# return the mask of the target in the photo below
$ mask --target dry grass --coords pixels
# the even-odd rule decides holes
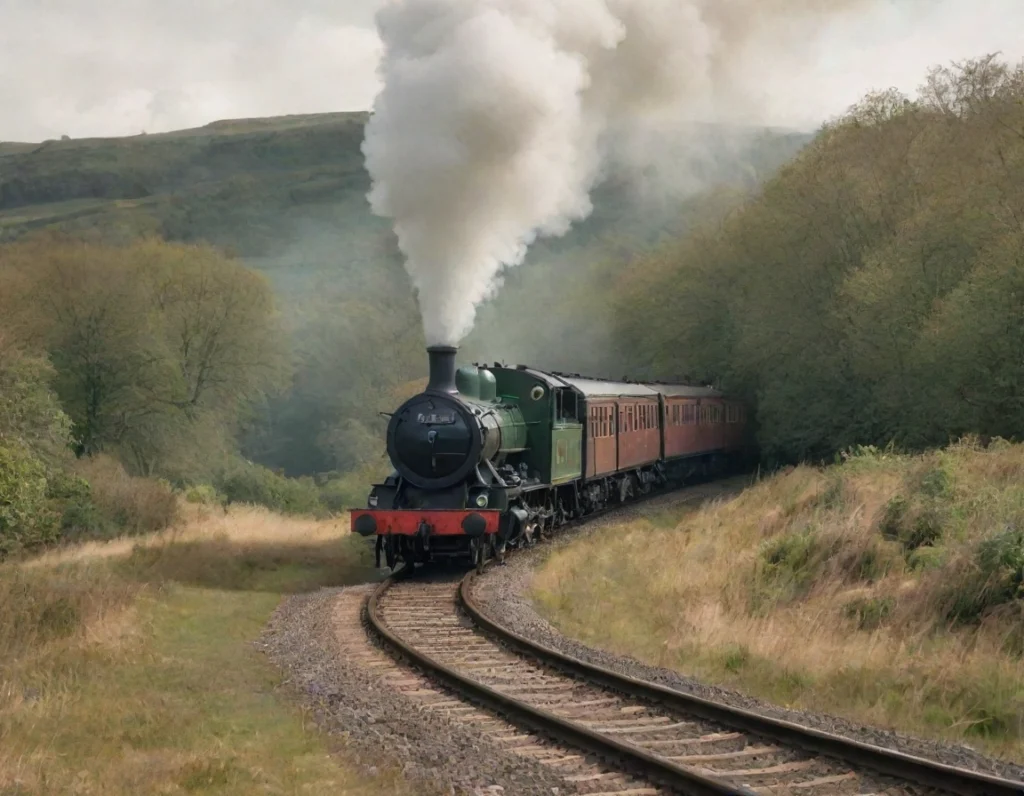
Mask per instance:
[[[84,545],[50,553],[29,562],[0,565],[0,793],[162,794],[215,793],[401,794],[409,792],[392,772],[370,781],[345,767],[344,752],[335,757],[304,714],[275,693],[279,676],[250,645],[284,593],[362,579],[370,575],[365,551],[337,524],[279,517],[262,510],[189,507],[176,528],[153,536]]]
[[[535,580],[535,595],[543,612],[564,630],[586,640],[790,706],[829,711],[861,721],[971,743],[1016,760],[1024,759],[1024,524],[1024,446],[995,445],[984,451],[969,441],[942,452],[912,458],[867,451],[828,471],[801,467],[752,486],[739,497],[670,517],[654,516],[628,526],[609,529],[568,550],[553,555]]]
[[[170,485],[154,479],[130,476],[118,460],[109,456],[101,455],[79,460],[75,469],[90,483],[92,500],[101,513],[116,527],[129,534],[141,534],[160,530],[174,523],[178,518],[178,501]]]

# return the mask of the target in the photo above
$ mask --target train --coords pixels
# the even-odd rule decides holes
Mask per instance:
[[[377,568],[383,555],[387,568],[459,560],[481,569],[492,559],[502,562],[507,550],[534,544],[567,523],[647,495],[657,489],[725,475],[750,461],[752,449],[747,405],[709,386],[606,380],[518,366],[472,364],[457,368],[455,346],[428,347],[429,375],[425,390],[406,401],[389,417],[385,441],[393,470],[383,482],[372,485],[365,508],[351,511],[351,532],[374,539]]]

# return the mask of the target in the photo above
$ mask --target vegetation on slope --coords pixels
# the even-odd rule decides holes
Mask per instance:
[[[983,449],[975,440],[965,440],[942,451],[913,456],[866,448],[847,455],[843,463],[823,470],[803,466],[758,482],[733,500],[716,502],[691,512],[646,510],[642,520],[604,529],[551,556],[534,580],[534,594],[543,613],[566,632],[590,642],[788,706],[826,711],[866,723],[971,743],[1020,761],[1024,755],[1024,557],[1024,446],[998,441]]]
[[[269,285],[262,276],[208,247],[146,240],[122,247],[48,236],[0,246],[0,558],[57,542],[145,533],[165,528],[176,519],[178,490],[194,503],[259,503],[291,514],[326,514],[363,500],[368,473],[358,470],[346,477],[326,474],[316,479],[289,479],[239,457],[239,438],[271,395],[286,387],[288,368],[283,335]]]
[[[246,265],[266,275],[273,287],[291,373],[281,394],[272,394],[254,411],[242,434],[243,452],[252,460],[294,476],[384,465],[380,411],[392,410],[391,393],[425,374],[421,326],[412,291],[387,220],[373,217],[365,198],[370,186],[360,150],[365,114],[325,115],[225,122],[176,133],[109,140],[72,140],[0,147],[0,240],[19,240],[42,229],[105,244],[125,244],[146,236],[177,242],[204,243],[238,253]],[[479,335],[465,345],[466,356],[512,359],[559,367],[602,371],[621,367],[611,347],[594,344],[595,325],[583,295],[595,292],[630,258],[686,231],[702,204],[695,201],[681,213],[679,197],[722,182],[749,188],[774,171],[806,141],[806,136],[772,132],[696,130],[674,142],[652,141],[651,146],[677,147],[655,183],[615,173],[596,193],[594,215],[562,240],[538,244],[525,265],[511,273],[508,288],[481,321]],[[563,340],[552,358],[550,339]]]
[[[284,518],[248,508],[230,512],[191,511],[189,523],[173,532],[132,542],[93,543],[44,556],[26,564],[0,564],[0,755],[0,791],[23,794],[92,793],[131,796],[142,793],[215,793],[402,794],[408,792],[395,771],[371,780],[355,774],[345,754],[330,756],[331,746],[304,715],[277,692],[281,677],[251,645],[284,594],[364,580],[371,574],[367,555],[336,524]]]
[[[741,209],[625,271],[615,285],[618,338],[658,376],[685,374],[714,381],[755,401],[764,453],[772,460],[830,459],[835,452],[856,444],[896,444],[915,449],[944,444],[966,432],[1020,438],[1024,433],[1024,225],[1024,64],[1014,68],[992,57],[932,71],[917,102],[891,91],[870,96],[828,127]]]

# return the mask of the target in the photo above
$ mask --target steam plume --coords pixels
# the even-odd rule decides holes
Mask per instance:
[[[698,114],[723,104],[752,105],[738,76],[759,42],[771,41],[773,50],[785,48],[785,31],[820,16],[813,0],[427,0],[394,0],[379,13],[376,21],[386,50],[380,71],[384,86],[367,129],[363,150],[374,184],[369,198],[375,214],[391,218],[419,299],[428,344],[456,345],[472,327],[477,305],[495,290],[503,266],[519,265],[536,236],[559,236],[592,211],[589,192],[601,175],[603,137],[613,127],[630,126],[685,105]],[[833,9],[841,3],[818,0]]]

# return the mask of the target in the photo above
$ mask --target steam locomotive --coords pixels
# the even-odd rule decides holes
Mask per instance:
[[[351,531],[376,540],[377,567],[383,554],[387,567],[461,558],[481,568],[489,558],[501,559],[508,548],[535,543],[566,522],[636,498],[662,486],[725,474],[749,454],[747,411],[743,404],[713,389],[676,384],[614,382],[541,371],[524,366],[466,366],[456,370],[456,347],[428,347],[429,381],[425,391],[405,402],[389,419],[386,448],[395,471],[369,493],[368,508],[351,511]]]

